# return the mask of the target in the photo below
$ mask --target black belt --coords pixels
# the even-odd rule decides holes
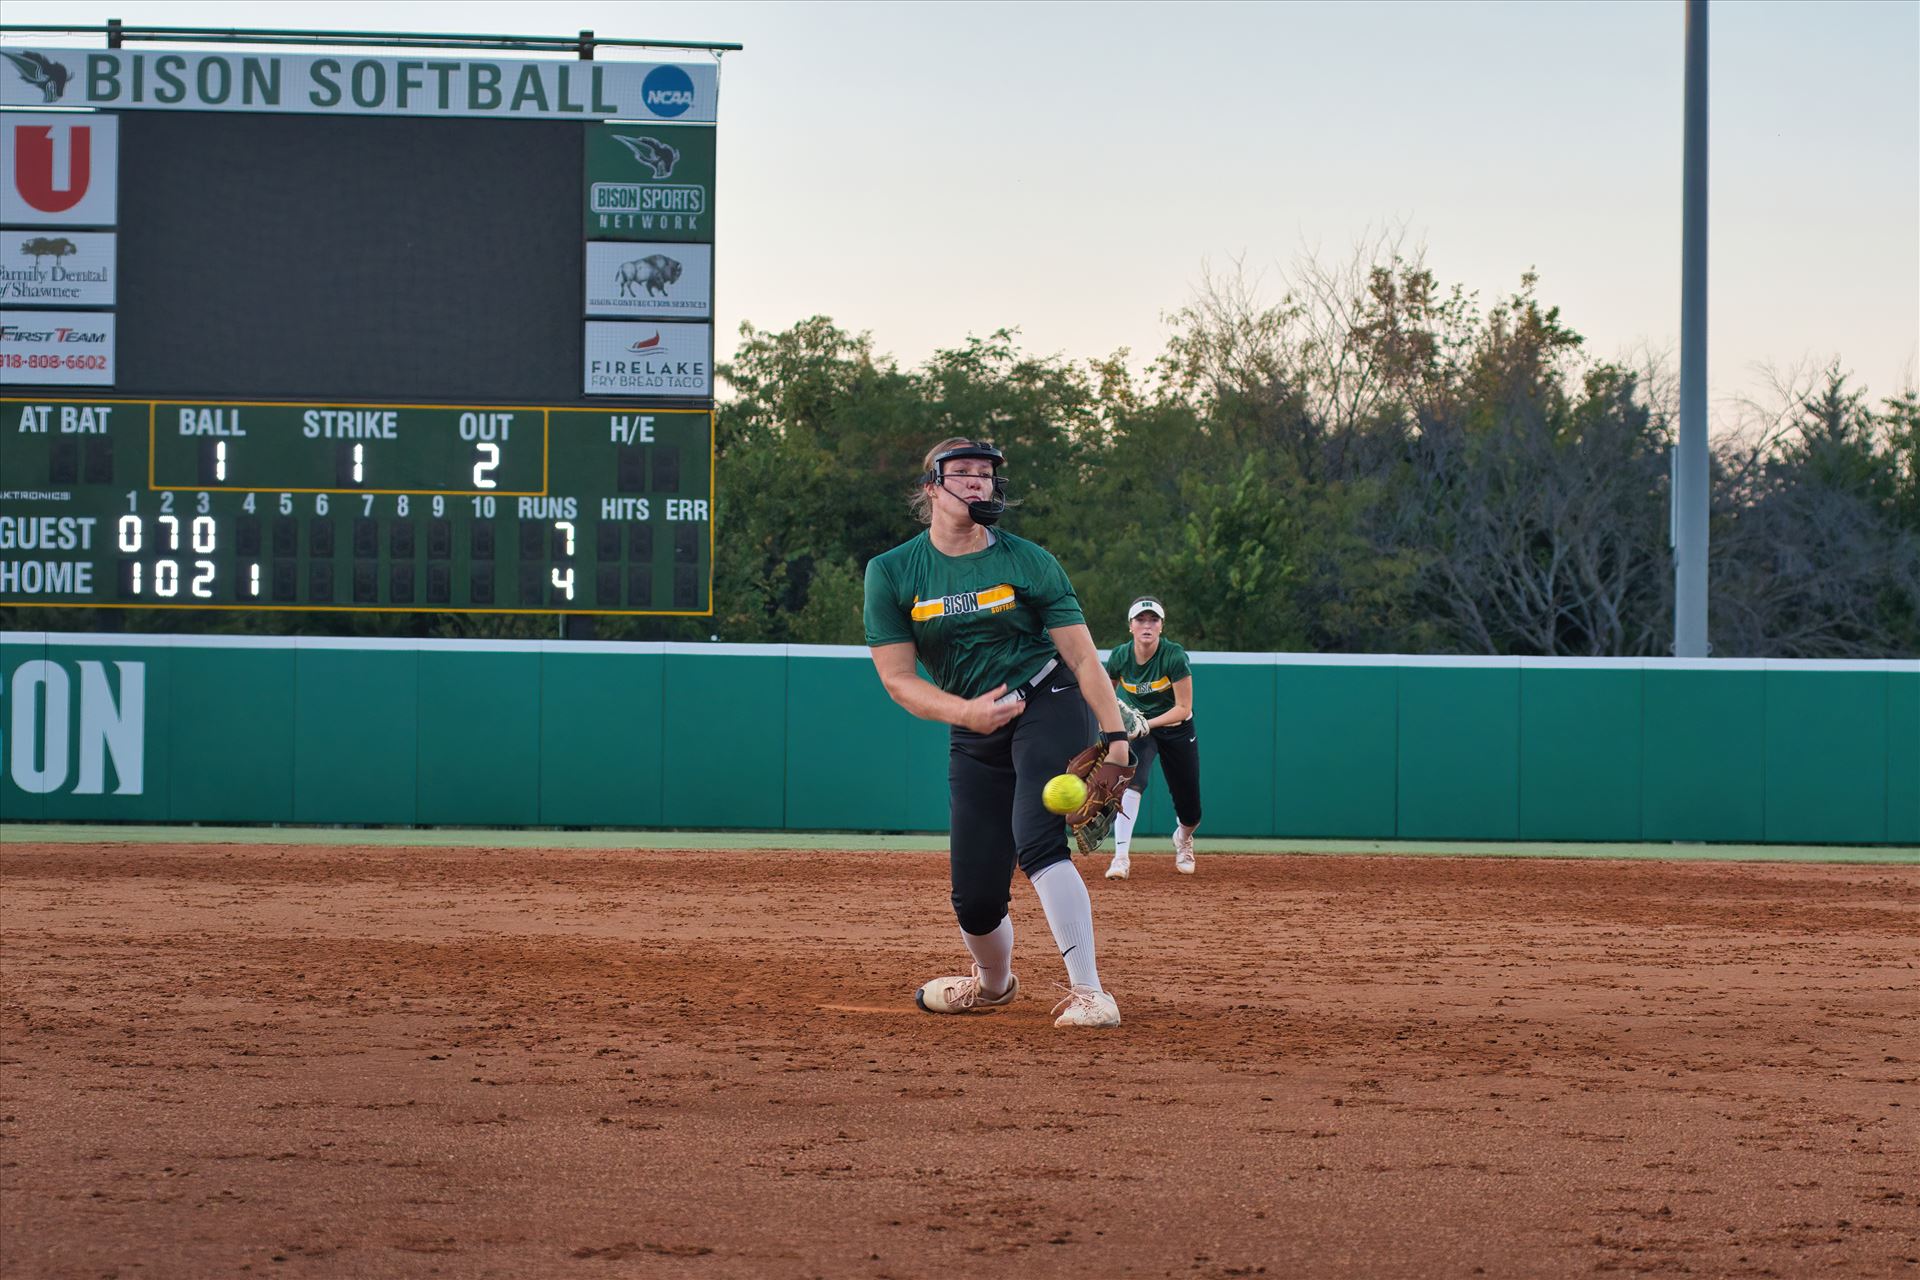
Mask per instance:
[[[1039,688],[1060,666],[1060,660],[1056,657],[1045,663],[1033,677],[1005,693],[996,702],[1002,704],[1023,701],[1033,695]]]

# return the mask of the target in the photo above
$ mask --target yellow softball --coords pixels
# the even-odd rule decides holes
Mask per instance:
[[[1084,804],[1087,796],[1087,789],[1083,781],[1074,774],[1064,773],[1049,780],[1043,789],[1042,802],[1049,811],[1063,815],[1074,812]]]

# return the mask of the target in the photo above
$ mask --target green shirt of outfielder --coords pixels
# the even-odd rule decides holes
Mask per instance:
[[[1133,706],[1146,718],[1150,720],[1172,709],[1176,704],[1175,687],[1177,681],[1190,677],[1192,673],[1187,654],[1180,645],[1162,638],[1152,656],[1143,664],[1136,661],[1133,643],[1126,642],[1116,645],[1106,660],[1105,670],[1117,681],[1119,698]]]

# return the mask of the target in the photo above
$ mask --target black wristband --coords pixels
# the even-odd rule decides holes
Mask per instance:
[[[1128,741],[1128,734],[1123,730],[1103,731],[1100,736],[1103,743],[1109,745],[1118,742]]]

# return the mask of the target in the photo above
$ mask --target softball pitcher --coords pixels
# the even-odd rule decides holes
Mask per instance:
[[[951,900],[972,965],[968,974],[935,978],[917,989],[915,1002],[928,1013],[961,1014],[1004,1008],[1020,990],[1012,968],[1014,930],[1008,912],[1016,864],[1032,883],[1067,969],[1068,995],[1055,1010],[1057,1027],[1111,1027],[1121,1023],[1116,1001],[1100,986],[1089,892],[1071,859],[1064,821],[1042,805],[1043,786],[1098,735],[1108,744],[1102,770],[1115,800],[1132,761],[1120,710],[1068,577],[1050,552],[994,526],[1006,508],[1003,454],[987,442],[955,438],[934,445],[912,490],[909,510],[928,529],[868,563],[865,580],[864,633],[881,680],[891,698],[913,715],[951,725],[949,750]]]
[[[1136,768],[1114,823],[1115,855],[1105,874],[1108,879],[1127,879],[1130,873],[1130,841],[1155,757],[1161,757],[1178,821],[1173,837],[1176,871],[1190,875],[1196,871],[1193,837],[1201,817],[1197,732],[1193,724],[1191,667],[1184,648],[1162,636],[1166,609],[1156,597],[1140,597],[1128,607],[1130,642],[1115,647],[1105,664],[1121,699],[1146,717],[1148,733],[1134,743]]]

